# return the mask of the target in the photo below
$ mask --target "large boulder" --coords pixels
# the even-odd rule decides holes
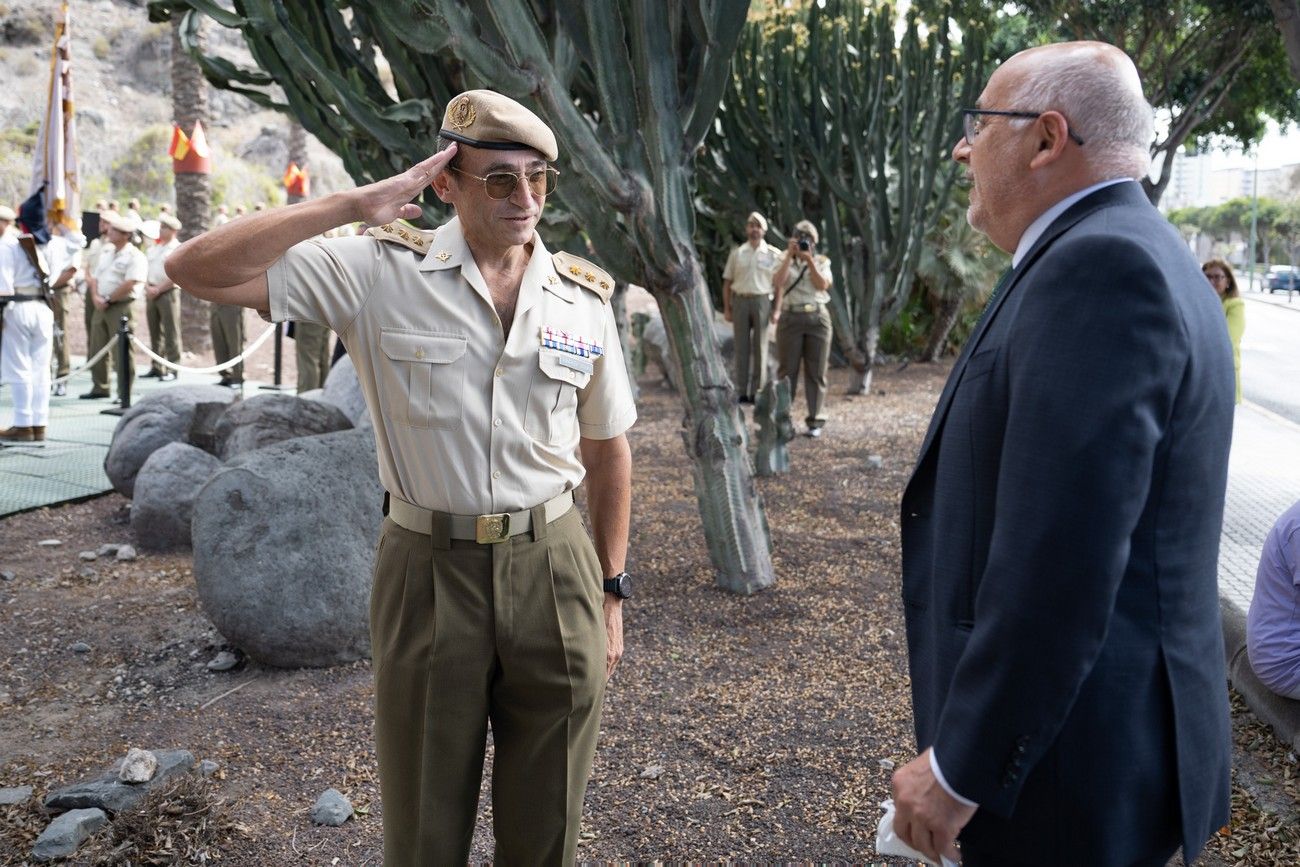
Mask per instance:
[[[373,424],[351,357],[345,354],[333,365],[319,394],[311,393],[309,398],[334,405],[341,409],[356,428],[372,428]]]
[[[186,441],[197,406],[206,403],[230,404],[238,395],[229,389],[215,386],[175,386],[154,392],[133,405],[118,421],[104,464],[105,472],[116,490],[129,498],[133,496],[136,478],[142,466],[153,452],[169,443]]]
[[[375,545],[379,532],[383,491],[378,479],[373,431],[352,430],[293,439],[240,455],[221,469],[201,491],[194,509],[192,532],[195,576],[202,607],[224,637],[258,661],[278,667],[322,667],[369,656],[368,609]]]
[[[150,456],[136,477],[130,515],[132,529],[141,547],[157,551],[165,551],[188,547],[191,543],[191,520],[195,501],[202,488],[221,467],[221,461],[206,451],[186,443],[175,442],[162,447]]]
[[[653,365],[659,369],[665,381],[676,391],[681,392],[681,377],[676,358],[669,347],[665,326],[660,315],[651,315],[640,337],[640,347],[648,365]],[[734,327],[719,314],[715,314],[712,324],[715,340],[729,370],[734,353]]]
[[[223,460],[290,439],[345,430],[354,426],[342,410],[325,402],[305,400],[295,396],[282,394],[263,394],[242,401],[228,408],[217,421],[215,428],[216,454]]]

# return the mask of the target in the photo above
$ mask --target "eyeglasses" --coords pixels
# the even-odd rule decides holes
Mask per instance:
[[[1204,272],[1204,276],[1209,280],[1213,282],[1228,279],[1226,274],[1217,272]]]
[[[984,124],[979,120],[982,115],[1035,119],[1040,118],[1044,112],[1033,112],[998,110],[963,109],[963,132],[968,143],[973,143],[981,131]],[[1067,136],[1082,147],[1085,142],[1069,128],[1067,120]]]
[[[520,180],[525,180],[532,194],[540,197],[549,195],[556,190],[559,171],[553,168],[538,169],[527,174],[508,172],[492,172],[485,176],[480,176],[452,167],[451,170],[483,182],[486,194],[492,199],[501,200],[509,198],[515,191]]]

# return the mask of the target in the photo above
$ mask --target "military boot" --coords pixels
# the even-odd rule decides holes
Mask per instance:
[[[12,426],[4,430],[0,430],[0,442],[31,442],[35,440],[35,436],[31,427],[22,427]],[[44,434],[44,428],[41,429],[43,440]]]

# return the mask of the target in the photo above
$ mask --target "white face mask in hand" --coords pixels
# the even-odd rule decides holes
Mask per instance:
[[[942,855],[940,865],[909,846],[896,836],[893,828],[895,809],[892,799],[888,799],[880,805],[885,811],[878,824],[876,839],[876,852],[880,855],[897,856],[918,860],[935,867],[960,867],[957,863]]]

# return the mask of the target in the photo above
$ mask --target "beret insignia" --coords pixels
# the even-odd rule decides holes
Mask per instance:
[[[468,95],[461,97],[451,108],[448,113],[448,123],[453,129],[463,130],[473,125],[477,118],[477,113]]]

